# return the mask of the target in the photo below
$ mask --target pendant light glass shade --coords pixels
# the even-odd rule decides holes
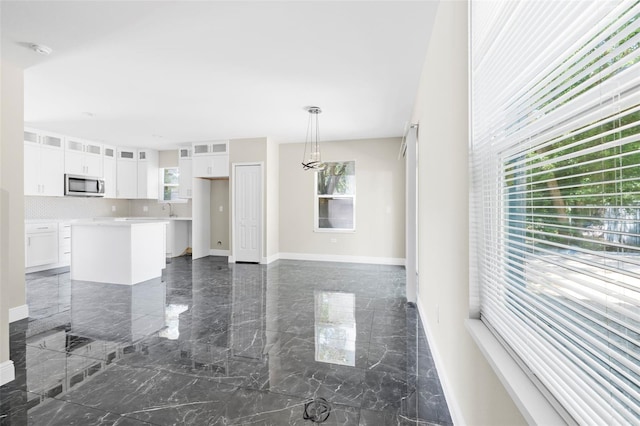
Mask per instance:
[[[305,108],[309,113],[308,125],[305,142],[302,164],[303,170],[310,170],[317,171],[325,169],[325,164],[322,162],[319,143],[319,136],[318,115],[322,112],[319,107],[311,106]]]

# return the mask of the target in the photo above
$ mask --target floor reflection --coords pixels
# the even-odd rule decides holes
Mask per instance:
[[[324,424],[366,425],[415,424],[416,420],[449,425],[451,421],[428,347],[414,308],[407,307],[404,295],[404,271],[401,267],[288,261],[278,261],[268,265],[228,264],[225,258],[211,257],[194,261],[187,257],[173,259],[160,279],[130,286],[68,281],[68,273],[61,271],[27,275],[27,292],[32,318],[11,324],[11,356],[16,368],[16,380],[0,388],[0,425],[79,424],[221,424],[308,424],[303,418],[304,405],[313,398],[325,398],[331,406],[331,414]]]
[[[315,342],[316,346],[315,357],[316,361],[351,366],[355,366],[356,342],[355,293],[315,291]]]

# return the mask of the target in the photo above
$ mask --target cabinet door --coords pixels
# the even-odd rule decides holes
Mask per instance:
[[[138,150],[138,176],[137,180],[138,190],[138,198],[143,199],[158,199],[159,192],[158,152],[155,150],[146,149],[142,150]]]
[[[103,163],[103,177],[105,184],[105,198],[117,198],[117,188],[116,184],[117,174],[117,167],[115,158],[105,157]]]
[[[204,155],[208,155],[210,152],[210,144],[208,143],[203,143],[199,144],[193,144],[192,150],[192,154],[193,156]]]
[[[84,168],[83,157],[84,157],[82,152],[66,150],[64,154],[64,172],[68,174],[79,175],[84,175]]]
[[[54,196],[64,196],[64,150],[57,148],[52,148],[42,144],[41,149],[40,174],[41,189],[41,195]]]
[[[58,261],[58,247],[59,245],[57,232],[48,232],[42,233],[27,234],[26,238],[25,247],[26,251],[25,256],[25,266],[29,267],[57,263]]]
[[[191,198],[192,188],[192,159],[188,158],[180,158],[179,161],[179,198]]]
[[[194,156],[192,159],[192,167],[193,177],[210,177],[211,156]]]
[[[222,156],[211,156],[211,171],[210,176],[215,177],[229,177],[229,159],[227,155]]]
[[[103,161],[102,146],[98,144],[92,143],[85,143],[85,156],[84,158],[85,174],[92,177],[103,177]]]
[[[40,146],[35,144],[25,143],[24,148],[24,195],[40,195]]]
[[[117,177],[116,181],[117,193],[117,198],[133,199],[137,198],[137,163],[134,161],[117,161]]]

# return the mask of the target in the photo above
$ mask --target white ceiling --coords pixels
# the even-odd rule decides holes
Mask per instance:
[[[118,145],[167,149],[184,142],[255,137],[267,137],[279,143],[304,141],[308,114],[303,108],[309,105],[321,106],[320,140],[337,140],[401,136],[410,117],[437,4],[433,1],[291,1],[287,2],[153,1],[1,1],[2,59],[25,68],[25,123],[29,126]],[[52,54],[44,57],[28,49],[28,43],[41,43],[54,49]]]

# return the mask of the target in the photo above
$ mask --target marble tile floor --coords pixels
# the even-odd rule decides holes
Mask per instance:
[[[426,338],[414,307],[406,305],[404,271],[402,267],[281,260],[268,265],[229,264],[222,257],[208,257],[194,261],[182,256],[169,263],[162,278],[131,286],[71,281],[67,270],[27,274],[27,299],[31,317],[11,324],[10,352],[16,368],[16,380],[0,388],[0,425],[313,425],[401,425],[452,424]]]

